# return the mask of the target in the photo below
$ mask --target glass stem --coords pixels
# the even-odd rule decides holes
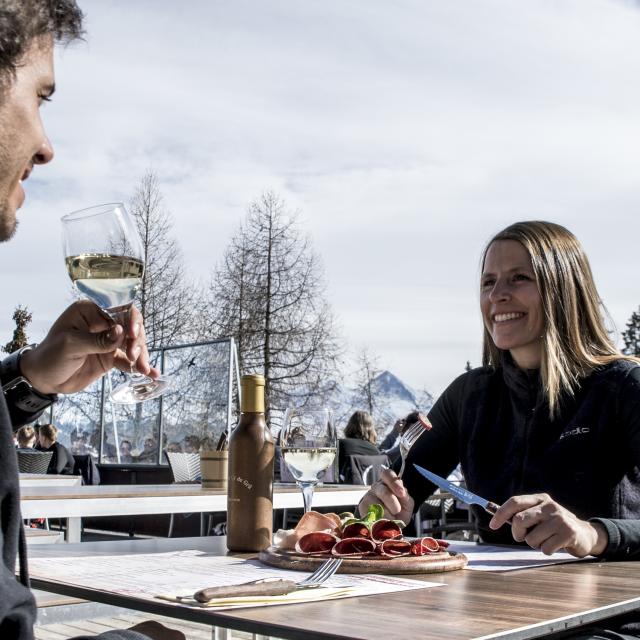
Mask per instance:
[[[128,327],[131,313],[131,304],[115,307],[105,311],[116,323],[121,325],[126,333]],[[130,361],[130,367],[128,377],[137,382],[141,380],[148,380],[147,376],[138,373],[134,368],[134,363]],[[122,348],[126,350],[129,342],[129,338],[126,338]]]
[[[302,492],[304,504],[304,511],[305,513],[311,510],[313,495],[314,491],[315,483],[303,482],[298,482]]]

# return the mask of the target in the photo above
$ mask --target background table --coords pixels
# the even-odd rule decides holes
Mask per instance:
[[[442,574],[426,574],[423,579],[443,582],[446,586],[389,594],[320,602],[216,612],[173,605],[162,601],[149,602],[100,591],[58,584],[41,577],[32,577],[33,586],[62,594],[129,608],[222,627],[295,640],[306,640],[309,636],[329,640],[364,640],[420,638],[424,640],[462,640],[500,638],[504,640],[524,640],[592,622],[610,616],[638,609],[640,605],[640,564],[632,562],[596,562],[590,561],[508,572],[485,572],[464,570]],[[226,540],[222,537],[211,537],[92,543],[77,545],[53,545],[34,548],[30,555],[40,557],[82,556],[84,562],[91,562],[91,555],[103,555],[163,552],[174,550],[199,549],[211,553],[224,554]]]
[[[67,518],[67,542],[80,542],[81,518],[93,516],[136,515],[154,514],[226,512],[227,502],[226,492],[213,489],[203,489],[201,485],[191,484],[163,485],[34,486],[21,488],[21,503],[22,517],[26,519],[41,518]],[[314,507],[351,507],[359,502],[367,487],[359,485],[328,485],[316,488],[313,501]],[[284,485],[274,487],[274,509],[299,508],[303,506],[301,492],[296,486]]]
[[[80,486],[82,483],[82,477],[80,476],[56,474],[42,474],[20,473],[19,478],[20,487],[51,486]]]

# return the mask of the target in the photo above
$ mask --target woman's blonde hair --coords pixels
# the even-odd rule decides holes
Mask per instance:
[[[344,435],[349,438],[355,438],[368,441],[373,444],[377,441],[377,436],[372,417],[368,412],[362,411],[356,411],[351,416],[345,428]]]
[[[39,426],[39,434],[51,441],[55,442],[57,438],[58,429],[52,424],[45,424]]]
[[[36,436],[35,429],[29,425],[25,425],[20,427],[16,433],[16,437],[18,444],[20,448],[26,448],[30,447],[32,442]]]
[[[573,396],[580,385],[580,381],[596,368],[620,359],[638,362],[634,357],[623,355],[614,345],[605,327],[604,316],[607,312],[598,294],[586,254],[576,237],[561,225],[540,221],[526,221],[513,224],[496,234],[486,246],[482,259],[483,270],[487,252],[492,243],[502,240],[515,240],[525,247],[530,257],[540,296],[545,325],[542,340],[541,380],[552,418],[557,414],[562,394]],[[483,341],[483,366],[501,367],[503,352],[497,348],[485,326]]]

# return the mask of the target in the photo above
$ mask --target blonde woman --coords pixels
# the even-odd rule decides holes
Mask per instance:
[[[344,430],[344,437],[339,440],[338,457],[340,476],[346,481],[350,481],[350,471],[347,469],[348,457],[354,455],[379,455],[380,451],[376,446],[377,434],[372,417],[367,411],[355,411],[351,416]]]
[[[585,253],[577,239],[565,227],[546,222],[521,222],[504,229],[488,243],[483,256],[479,298],[484,326],[484,366],[460,376],[444,392],[428,415],[434,428],[424,433],[410,452],[402,480],[388,470],[362,501],[360,511],[373,502],[382,502],[389,516],[408,522],[414,510],[434,489],[410,464],[415,461],[445,478],[460,462],[469,490],[503,505],[493,517],[481,510],[475,512],[483,541],[501,543],[523,542],[548,554],[564,549],[577,557],[590,555],[626,559],[640,553],[640,492],[640,370],[636,360],[621,354],[611,341],[603,321],[603,310]]]
[[[36,433],[34,427],[30,425],[25,425],[20,427],[16,433],[16,437],[18,448],[23,449],[30,449],[34,448],[36,441]]]

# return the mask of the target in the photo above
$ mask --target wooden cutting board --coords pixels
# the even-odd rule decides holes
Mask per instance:
[[[353,558],[344,558],[337,573],[350,574],[367,573],[390,574],[417,574],[436,573],[461,569],[467,565],[467,559],[464,554],[444,551],[438,553],[421,556],[404,556],[392,558],[375,557]],[[307,571],[313,571],[331,555],[311,556],[293,551],[279,549],[273,546],[261,552],[258,557],[261,562],[268,565],[284,569]]]

